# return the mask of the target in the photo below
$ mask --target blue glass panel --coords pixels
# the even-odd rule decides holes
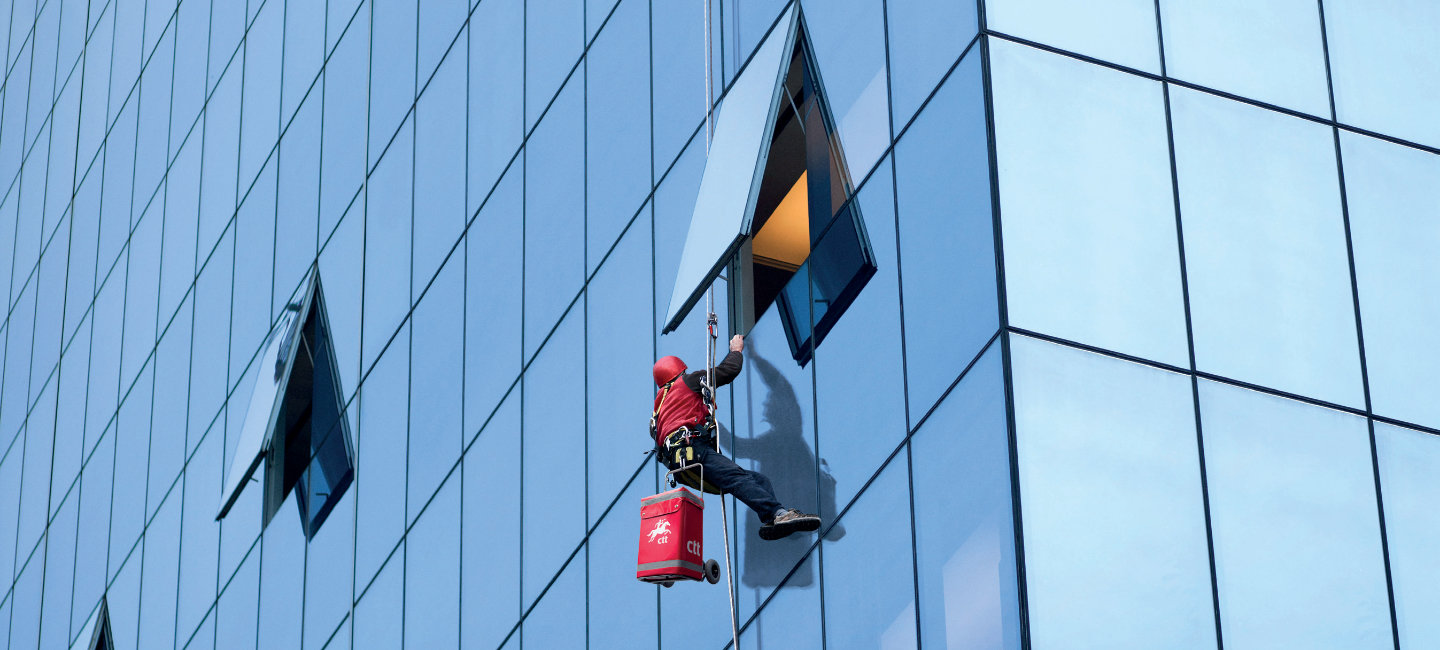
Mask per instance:
[[[1367,424],[1363,418],[1216,383],[1200,381],[1200,402],[1222,630],[1227,647],[1293,645],[1304,647],[1365,648],[1393,647]]]
[[[137,208],[149,204],[166,169],[171,113],[172,63],[174,44],[173,33],[167,32],[164,40],[151,58],[141,79],[137,98],[131,101],[139,101],[135,181]],[[65,154],[67,159],[72,152],[67,150]],[[157,196],[153,200],[157,202],[162,199]]]
[[[584,46],[584,6],[582,0],[526,0],[524,19],[525,66],[525,111],[527,128],[537,122],[580,57]],[[576,70],[573,79],[581,78],[582,71]]]
[[[83,451],[85,416],[85,393],[88,382],[89,359],[88,354],[89,328],[87,319],[78,333],[75,342],[64,355],[58,377],[51,380],[57,383],[58,405],[56,415],[55,438],[51,476],[51,516],[59,506],[60,499],[73,490],[78,495],[78,488],[73,487],[85,457]]]
[[[1038,645],[1057,644],[1189,647],[1214,647],[1215,633],[1204,510],[1189,377],[1016,335],[1011,346],[1017,452],[1024,519],[1025,562],[1031,638]],[[1143,609],[1148,614],[1137,621],[1127,613]]]
[[[911,541],[911,514],[909,508],[909,477],[907,455],[902,453],[896,456],[860,497],[837,526],[843,526],[844,536],[828,535],[823,545],[825,628],[826,644],[844,648],[917,648],[914,571]]]
[[[233,229],[235,236],[235,282],[232,295],[232,312],[230,342],[230,379],[232,386],[259,351],[276,315],[272,313],[275,253],[277,169],[273,159],[256,180],[238,210]]]
[[[119,643],[130,644],[132,639],[138,639],[141,578],[141,553],[137,545],[134,554],[128,558],[123,568],[112,565],[112,572],[118,571],[110,583],[106,595],[113,634]],[[22,611],[17,606],[17,612]]]
[[[121,360],[121,386],[127,386],[133,380],[141,365],[149,359],[156,340],[156,317],[160,272],[162,221],[161,209],[146,214],[136,227],[128,248],[128,264],[123,342]]]
[[[993,0],[986,3],[986,24],[990,29],[1153,73],[1159,74],[1159,45],[1156,36],[1155,3],[1142,0],[1110,0],[1081,4],[1050,0]]]
[[[177,604],[176,599],[179,542],[180,538],[180,500],[176,492],[166,499],[147,528],[144,543],[143,571],[140,606],[140,636],[136,647],[174,647]]]
[[[506,400],[476,440],[464,459],[461,567],[462,644],[466,647],[496,647],[510,632],[521,613],[520,590],[520,467],[516,460],[520,454],[520,397],[517,390]]]
[[[463,382],[463,358],[458,349],[464,338],[464,275],[463,260],[456,256],[441,271],[415,310],[412,323],[410,400],[408,462],[408,513],[411,520],[418,516],[421,508],[458,463],[462,444]]]
[[[467,236],[466,249],[465,341],[469,344],[465,353],[464,408],[465,441],[477,433],[518,377],[522,364],[521,334],[522,286],[513,280],[517,269],[521,268],[523,215],[522,167],[517,164],[498,186],[474,222]]]
[[[654,204],[655,312],[655,325],[657,329],[663,325],[669,300],[674,288],[686,235],[705,164],[704,137],[692,139],[655,190]]]
[[[834,118],[848,167],[857,182],[864,177],[885,151],[890,142],[888,90],[889,77],[886,62],[883,3],[872,0],[846,0],[842,2],[822,2],[804,3],[811,11],[805,15],[807,31],[830,110]]]
[[[1351,406],[1363,404],[1353,306],[1331,130],[1327,127],[1189,90],[1172,91],[1175,148],[1197,368],[1253,383]]]
[[[239,108],[241,97],[241,74],[233,73],[226,76],[213,93],[205,110],[203,139],[204,151],[202,163],[198,250],[202,259],[221,235],[234,212],[237,198],[237,152],[240,142]],[[107,143],[107,163],[114,152]],[[102,244],[102,261],[105,256]]]
[[[332,340],[335,347],[341,386],[347,390],[347,398],[357,390],[361,365],[360,345],[361,341],[360,331],[363,283],[364,220],[359,206],[363,204],[365,197],[361,195],[354,210],[340,223],[320,252],[319,264],[325,283],[326,302]],[[351,410],[352,426],[357,412]]]
[[[102,187],[101,210],[102,218],[99,249],[100,269],[108,268],[120,253],[132,226],[131,218],[135,115],[133,105],[127,105],[125,112],[118,117],[105,146],[103,173],[106,180]],[[31,238],[20,235],[28,227],[25,220],[36,218],[32,213],[21,212],[17,225],[15,270],[12,276],[12,285],[22,282],[29,265],[21,261],[27,259],[33,264],[33,254],[39,250],[24,243]],[[201,223],[211,219],[207,211],[227,213],[233,206],[233,167],[229,208],[209,210],[209,204],[202,204]],[[225,176],[218,166],[224,166],[221,161],[212,168],[217,175]],[[220,228],[216,227],[207,232],[218,234]],[[217,149],[223,137],[217,134]],[[233,161],[233,146],[229,158]]]
[[[14,602],[11,613],[9,642],[16,647],[39,646],[44,570],[42,552],[34,555],[34,561],[20,571],[16,577],[13,587],[7,590]],[[134,629],[132,621],[129,630],[133,633]],[[130,571],[134,575],[138,575],[138,571]]]
[[[200,130],[196,122],[206,95],[206,70],[210,31],[210,6],[200,3],[180,2],[174,28],[176,36],[171,106],[170,143],[172,151],[179,149],[186,134],[191,132],[192,124],[197,126],[191,137],[198,147]],[[95,33],[86,48],[85,61],[88,69],[91,57],[95,56],[94,45],[103,38],[100,33]],[[88,80],[85,87],[95,88]],[[307,5],[312,3],[293,3]]]
[[[914,435],[911,452],[921,636],[925,646],[958,647],[1020,648],[1020,627],[1007,436],[1000,346],[997,342],[978,362]]]
[[[589,539],[587,591],[588,589],[589,647],[657,647],[659,624],[656,591],[658,587],[634,579],[638,506],[641,499],[654,493],[652,461],[633,453],[629,464],[644,463],[644,467],[637,478],[618,496],[616,503]],[[724,591],[724,585],[708,586],[682,584],[670,591],[680,590],[693,597],[701,597],[700,592]],[[723,546],[707,548],[706,555],[724,563]],[[709,527],[716,528],[719,512],[705,513],[713,518]],[[718,616],[725,619],[728,626],[728,616]]]
[[[819,591],[812,585],[802,587],[788,585],[778,591],[741,633],[740,647],[749,650],[758,650],[769,647],[794,648],[806,647],[823,633],[820,626],[821,614]],[[806,557],[795,575],[811,575],[815,572],[818,555],[812,554]]]
[[[111,517],[112,524],[109,546],[109,573],[113,577],[133,548],[139,549],[137,544],[145,522],[146,467],[150,438],[150,421],[153,384],[153,366],[147,364],[119,410],[116,428],[116,454]],[[139,558],[138,550],[132,557]],[[22,533],[21,544],[23,548],[24,538]]]
[[[405,609],[404,634],[406,646],[414,648],[434,648],[459,647],[460,620],[460,573],[456,570],[461,560],[460,525],[460,501],[461,495],[460,474],[458,470],[440,489],[407,536],[405,574]]]
[[[201,147],[199,138],[195,138],[180,151],[166,180],[165,189],[165,218],[162,249],[159,307],[162,314],[167,316],[175,311],[177,305],[190,288],[195,278],[197,221],[194,217],[199,198],[200,178],[199,166]],[[72,234],[72,253],[81,223],[93,223],[83,219],[76,222],[76,229]],[[70,287],[75,287],[76,274],[72,270]],[[87,225],[90,230],[93,239],[93,226]],[[88,279],[81,286],[88,286]]]
[[[265,528],[260,544],[261,569],[259,609],[260,629],[257,645],[261,648],[294,648],[300,645],[303,608],[298,605],[305,586],[306,568],[306,547],[304,532],[287,520]],[[292,494],[283,505],[286,512],[291,509],[289,502],[297,496]]]
[[[322,243],[356,196],[368,170],[365,147],[366,121],[369,81],[368,59],[370,54],[369,30],[370,26],[368,6],[364,6],[349,26],[325,65],[324,79],[321,187],[320,235]],[[328,33],[338,33],[341,28],[332,21],[327,26]]]
[[[523,276],[525,288],[524,331],[525,357],[531,358],[570,306],[585,280],[584,197],[577,191],[557,191],[557,188],[579,188],[583,183],[584,173],[583,140],[584,134],[582,85],[578,77],[567,86],[527,144],[525,157],[524,254]]]
[[[609,15],[617,0],[586,0],[585,14],[586,32],[586,43],[594,39],[596,33]]]
[[[356,516],[354,490],[349,490],[339,503],[335,505],[323,527],[316,531],[305,549],[304,623],[303,642],[305,647],[319,647],[325,643],[351,612],[355,552]],[[292,594],[292,607],[298,599],[298,591]],[[357,409],[353,401],[350,405],[351,413]]]
[[[596,522],[619,490],[628,481],[643,458],[638,454],[648,449],[645,424],[652,403],[654,387],[647,363],[655,344],[649,330],[651,318],[651,264],[648,210],[644,212],[593,278],[586,293],[591,306],[586,316],[586,375],[587,467],[589,524]]]
[[[1163,97],[1159,83],[997,39],[990,47],[1009,321],[1011,325],[1179,366],[1189,366]]]
[[[414,252],[412,295],[417,297],[456,245],[467,222],[465,174],[466,157],[464,140],[458,133],[464,126],[466,118],[466,60],[458,55],[447,58],[434,75],[416,107],[415,139]],[[456,253],[454,259],[462,259]]]
[[[74,149],[77,137],[80,85],[79,76],[72,76],[73,81],[63,88],[50,117],[51,129],[49,157],[45,203],[45,232],[49,233],[55,228],[61,217],[68,209],[68,203],[75,188],[76,175],[78,165]],[[166,162],[162,151],[162,165]]]
[[[110,10],[115,14],[114,39],[110,77],[110,87],[114,89],[109,95],[110,115],[120,113],[120,106],[133,100],[132,89],[136,84],[146,52],[142,52],[145,7],[143,3],[117,4]],[[12,21],[13,26],[25,25],[20,29],[29,28],[28,21]],[[12,35],[11,46],[21,40]],[[211,70],[219,68],[212,63]]]
[[[586,608],[586,549],[581,549],[557,577],[542,600],[538,601],[525,620],[521,630],[523,645],[534,648],[584,648],[588,621],[578,614]]]
[[[898,266],[896,258],[893,178],[888,164],[884,162],[858,194],[858,200],[866,215],[866,227],[876,259],[877,272],[830,332],[825,347],[815,351],[815,373],[821,481],[820,515],[829,519],[854,496],[906,434],[903,355],[901,349]]]
[[[404,549],[403,545],[373,582],[362,583],[357,581],[356,592],[365,591],[356,604],[353,619],[353,630],[354,650],[368,649],[379,650],[401,647],[403,640],[403,627]]]
[[[156,353],[155,392],[151,427],[151,439],[148,471],[150,500],[147,515],[153,515],[159,503],[158,495],[164,494],[177,479],[185,462],[187,417],[186,413],[190,366],[192,311],[188,299],[185,306],[170,324],[159,344]]]
[[[1337,118],[1343,122],[1431,145],[1440,145],[1440,127],[1429,108],[1440,102],[1440,87],[1432,83],[1440,74],[1440,57],[1434,56],[1434,35],[1440,28],[1440,4],[1414,2],[1380,7],[1362,0],[1332,0],[1324,4],[1326,35],[1333,79]]]
[[[20,428],[32,405],[30,386],[30,353],[33,347],[35,292],[34,284],[30,283],[20,295],[17,306],[12,310],[6,329],[5,381],[3,387],[3,402],[6,406],[6,413],[0,417],[0,440],[7,443],[14,434]],[[123,308],[123,297],[113,312],[119,317]],[[119,341],[116,341],[115,365],[118,369],[118,353]]]
[[[418,18],[418,0],[414,2],[379,2],[370,4],[372,24],[370,64],[369,135],[369,166],[374,167],[387,146],[397,145],[409,149],[409,145],[399,140],[392,142],[392,138],[409,110],[416,93],[416,61]]]
[[[400,345],[392,345],[370,372],[360,392],[360,424],[356,442],[358,461],[355,485],[358,497],[355,570],[357,586],[367,583],[394,548],[405,527],[407,415],[409,372],[408,351],[405,342],[409,337],[409,328],[402,328],[398,340]]]
[[[1317,5],[1306,0],[1283,0],[1259,3],[1231,0],[1204,3],[1166,0],[1159,3],[1163,22],[1167,74],[1176,78],[1319,116],[1329,116],[1327,77]]]
[[[110,431],[89,457],[83,469],[79,486],[79,519],[86,524],[78,528],[74,572],[74,585],[71,616],[71,625],[79,625],[99,602],[107,583],[106,565],[108,554],[99,550],[108,546],[115,436]],[[18,468],[18,459],[0,466],[0,488],[13,495],[18,488],[18,472],[12,471],[11,466]],[[0,575],[8,575],[10,571],[12,536],[0,537]],[[10,532],[9,521],[14,521],[14,501],[6,500],[0,504],[0,531]],[[208,511],[207,524],[213,525],[213,511],[208,505],[203,508]],[[214,570],[210,574],[213,586]],[[213,491],[205,493],[213,498]]]
[[[220,487],[223,442],[219,435],[209,435],[200,442],[188,462],[183,480],[183,510],[181,524],[181,543],[179,551],[178,606],[176,626],[182,643],[207,615],[217,593],[217,567],[220,529],[215,522],[215,496]],[[253,524],[253,520],[246,522],[236,521],[236,525]]]
[[[44,556],[44,592],[41,602],[39,647],[67,648],[75,555],[78,493],[72,493],[58,509],[58,513],[50,524]],[[39,555],[32,562],[38,563]]]
[[[729,90],[715,117],[714,138],[706,157],[705,170],[697,197],[667,313],[665,331],[674,330],[729,259],[741,237],[747,234],[752,209],[768,152],[767,143],[773,129],[783,65],[794,44],[796,19],[793,9],[760,48],[746,70]]]
[[[0,536],[0,575],[14,576],[15,561],[15,539],[14,535],[20,502],[18,498],[0,499],[0,532],[8,533]],[[0,462],[0,488],[4,488],[7,494],[18,495],[21,487],[23,454],[15,454],[6,458],[4,462]],[[104,513],[103,519],[108,519],[109,503],[109,493],[107,488],[103,505]],[[103,575],[91,580],[81,580],[77,585],[77,590],[89,582],[104,582]],[[104,573],[104,560],[100,564],[100,574]],[[103,534],[100,540],[102,548],[105,542]]]
[[[706,100],[701,94],[706,63],[703,42],[705,13],[702,6],[691,3],[651,1],[651,75],[655,89],[678,89],[674,92],[655,92],[652,97],[653,153],[657,178],[666,169],[695,134],[703,149]],[[712,1],[712,85],[721,89],[721,22],[718,18],[721,2]],[[693,208],[693,202],[685,205],[685,217]]]
[[[418,23],[419,45],[417,67],[421,86],[425,81],[441,62],[442,56],[447,61],[463,60],[467,42],[467,34],[463,32],[471,3],[466,0],[441,0],[437,2],[419,3]],[[465,67],[463,62],[458,67]]]
[[[249,29],[244,43],[244,72],[242,109],[242,132],[239,167],[241,187],[247,187],[270,155],[278,139],[284,19],[284,5],[265,3]]]
[[[275,244],[274,289],[270,313],[278,313],[292,289],[296,287],[315,258],[317,249],[321,141],[320,128],[321,124],[320,97],[318,92],[301,106],[280,144],[278,167],[278,180],[275,223]]]
[[[1429,615],[1440,602],[1440,562],[1433,552],[1433,540],[1440,538],[1440,523],[1433,515],[1433,505],[1440,496],[1440,482],[1433,470],[1440,458],[1440,436],[1376,422],[1375,433],[1383,501],[1388,558],[1394,582],[1394,599],[1400,642],[1403,647],[1421,647],[1440,638],[1440,621]]]
[[[247,648],[255,648],[258,631],[259,567],[259,551],[257,547],[225,586],[216,606],[216,649],[239,650]]]
[[[362,350],[364,354],[362,368],[368,368],[389,342],[404,319],[412,303],[410,275],[412,261],[413,157],[413,121],[407,119],[396,138],[395,143],[367,182],[365,213],[365,249],[364,268],[365,288],[363,306]]]
[[[37,277],[31,281],[36,287],[34,338],[31,365],[31,377],[32,393],[48,378],[52,379],[61,353],[64,301],[61,297],[65,290],[68,267],[67,250],[63,240],[57,234],[41,258],[36,272]],[[65,228],[68,224],[61,222],[60,227]]]
[[[1440,304],[1419,297],[1432,295],[1440,281],[1440,267],[1435,264],[1434,252],[1440,245],[1440,231],[1433,226],[1440,210],[1433,199],[1433,188],[1440,187],[1440,157],[1425,152],[1342,132],[1345,184],[1372,405],[1376,413],[1430,426],[1440,426],[1440,406],[1432,397],[1440,386],[1440,353],[1432,324],[1440,320]]]
[[[586,130],[586,245],[587,274],[594,270],[631,221],[651,187],[650,97],[648,21],[647,7],[641,2],[632,0],[624,3],[617,9],[587,55]]]
[[[949,0],[924,0],[919,2],[887,3],[888,42],[890,54],[893,127],[897,133],[907,124],[971,41],[977,29],[976,4]]]
[[[101,11],[91,19],[99,22],[91,31],[91,38],[85,49],[83,80],[83,85],[90,88],[109,87],[110,60],[112,53],[114,11]],[[106,135],[109,124],[107,117],[107,93],[84,93],[82,99],[79,142],[77,146],[77,154],[80,160],[89,161],[96,153]],[[208,20],[209,10],[207,6],[204,12]]]
[[[283,3],[284,21],[281,102],[281,116],[282,124],[288,120],[307,95],[316,100],[320,98],[321,86],[316,79],[327,51],[324,41],[326,32],[326,4],[311,2]],[[341,26],[334,26],[331,33],[339,33]],[[318,128],[311,133],[318,138]],[[184,12],[184,3],[180,11]]]
[[[721,447],[742,467],[767,476],[781,505],[810,513],[821,512],[814,442],[815,421],[812,368],[800,366],[789,359],[778,312],[771,311],[760,319],[745,340],[745,358],[741,376],[733,383],[732,399],[719,398],[722,426],[733,432],[733,441],[722,433]],[[737,534],[733,537],[739,561],[735,568],[739,578],[737,603],[742,617],[748,617],[767,596],[784,582],[784,590],[799,589],[815,591],[816,581],[814,566],[806,564],[787,577],[815,541],[814,533],[798,534],[776,541],[759,540],[760,518],[747,507],[738,507]],[[734,415],[726,419],[724,411],[732,406]],[[703,361],[694,360],[695,367],[703,368]],[[830,503],[824,509],[834,511]],[[698,342],[698,336],[688,340]]]
[[[522,514],[522,571],[523,601],[527,607],[537,597],[580,543],[587,530],[584,499],[563,490],[566,478],[580,479],[573,474],[584,451],[585,431],[574,415],[584,411],[584,394],[577,390],[554,390],[571,383],[579,371],[578,360],[584,358],[584,323],[578,304],[576,309],[562,322],[527,370],[523,379]]]
[[[468,189],[467,216],[475,212],[497,181],[519,146],[525,131],[523,111],[524,89],[523,32],[524,0],[485,0],[475,10],[471,17],[469,36],[468,167]]]
[[[973,52],[950,77],[896,149],[897,198],[902,272],[910,417],[915,421],[934,403],[997,328],[998,320],[989,175],[979,51]]]
[[[50,473],[53,444],[56,392],[53,382],[41,392],[34,406],[34,410],[24,429],[24,467],[20,495],[21,506],[18,524],[17,564],[36,547],[38,557],[44,550],[36,546],[49,523]],[[144,491],[142,478],[140,492]]]
[[[193,337],[188,431],[206,431],[224,403],[227,395],[227,365],[233,262],[233,235],[227,234],[203,268],[199,272],[195,289],[195,309]],[[99,327],[94,330],[97,340],[106,335],[107,328]],[[99,365],[94,362],[92,352],[92,377]],[[106,322],[97,310],[96,323]],[[92,397],[95,389],[92,379]]]

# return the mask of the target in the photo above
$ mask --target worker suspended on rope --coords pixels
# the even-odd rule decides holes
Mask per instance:
[[[686,373],[687,368],[683,361],[672,355],[658,359],[652,370],[658,388],[651,420],[651,430],[660,461],[672,470],[685,464],[698,463],[702,466],[705,485],[699,485],[693,470],[675,473],[677,480],[691,487],[713,493],[733,495],[757,513],[762,524],[758,532],[761,538],[767,540],[780,539],[796,532],[817,530],[822,522],[818,516],[783,507],[776,498],[770,480],[760,473],[741,468],[719,451],[713,409],[713,388],[705,386],[706,370]],[[743,336],[735,335],[730,342],[730,353],[712,369],[715,388],[728,384],[738,376],[742,365]]]

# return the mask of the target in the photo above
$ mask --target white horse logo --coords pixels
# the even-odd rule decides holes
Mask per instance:
[[[661,519],[656,525],[648,534],[649,541],[653,543],[657,536],[667,536],[670,532],[670,521]]]

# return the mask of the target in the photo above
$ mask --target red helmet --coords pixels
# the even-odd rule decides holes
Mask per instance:
[[[665,356],[658,360],[653,367],[653,375],[657,386],[662,386],[666,383],[672,380],[684,372],[687,368],[684,362],[676,356]]]

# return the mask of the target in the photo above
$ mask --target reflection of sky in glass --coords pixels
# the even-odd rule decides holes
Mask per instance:
[[[1440,539],[1440,520],[1435,517],[1434,504],[1440,501],[1440,478],[1434,470],[1440,463],[1440,436],[1376,422],[1375,433],[1386,527],[1388,556],[1393,577],[1395,606],[1401,647],[1422,646],[1440,636],[1440,620],[1432,615],[1440,605],[1440,558],[1434,553],[1434,540]]]

